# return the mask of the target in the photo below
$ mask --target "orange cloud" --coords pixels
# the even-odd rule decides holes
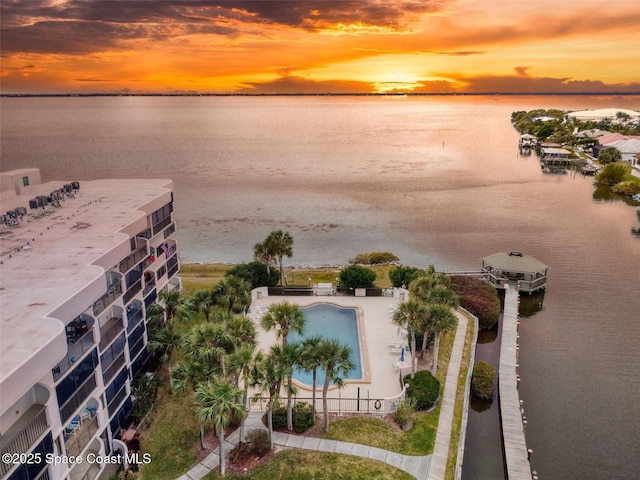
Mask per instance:
[[[500,6],[476,0],[302,0],[234,1],[164,0],[160,3],[141,0],[45,0],[0,1],[0,24],[2,92],[114,92],[128,89],[138,92],[194,91],[206,93],[253,92],[264,91],[288,93],[399,91],[427,92],[488,91],[617,91],[635,91],[638,74],[632,67],[640,63],[640,12],[631,1],[611,0],[605,4],[595,0],[555,3],[552,9],[538,2],[502,2]]]

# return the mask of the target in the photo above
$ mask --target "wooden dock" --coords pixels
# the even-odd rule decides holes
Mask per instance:
[[[518,390],[518,381],[516,367],[518,355],[517,343],[518,293],[517,282],[511,281],[505,285],[505,295],[498,382],[500,405],[500,411],[507,476],[508,480],[532,480],[532,475],[528,452],[525,439],[523,421]]]

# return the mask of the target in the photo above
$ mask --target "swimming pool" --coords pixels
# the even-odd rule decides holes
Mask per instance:
[[[288,337],[288,342],[297,342],[312,336],[321,336],[331,339],[336,339],[351,348],[351,359],[355,366],[344,379],[359,380],[363,378],[358,326],[357,308],[343,307],[327,303],[319,303],[301,308],[306,320],[305,331],[302,336],[292,331]],[[303,384],[312,387],[312,373],[296,369],[292,378]],[[318,369],[316,382],[316,386],[322,386],[325,378],[324,369]]]

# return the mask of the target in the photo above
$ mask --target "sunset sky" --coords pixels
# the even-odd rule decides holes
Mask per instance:
[[[493,92],[604,92],[623,91],[640,93],[640,7],[637,0],[292,0],[179,1],[149,0],[3,0],[0,4],[1,40],[1,94],[22,93],[353,93],[383,92],[466,93]]]

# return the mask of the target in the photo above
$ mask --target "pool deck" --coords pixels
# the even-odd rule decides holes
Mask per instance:
[[[364,380],[354,381],[346,379],[344,389],[330,391],[329,397],[357,398],[359,387],[361,398],[388,398],[398,395],[402,390],[399,379],[398,365],[400,353],[390,353],[388,343],[399,339],[399,328],[392,323],[393,310],[402,302],[399,298],[386,297],[304,296],[264,296],[253,301],[250,310],[258,335],[258,346],[264,351],[276,343],[276,331],[266,332],[260,325],[260,317],[272,304],[286,301],[301,306],[306,306],[319,303],[329,303],[344,307],[355,307],[362,313],[359,324],[360,346],[362,356],[363,374],[369,381]],[[405,354],[405,361],[410,362],[410,354]],[[303,388],[299,387],[299,395],[304,396]],[[307,393],[311,394],[310,387]]]

